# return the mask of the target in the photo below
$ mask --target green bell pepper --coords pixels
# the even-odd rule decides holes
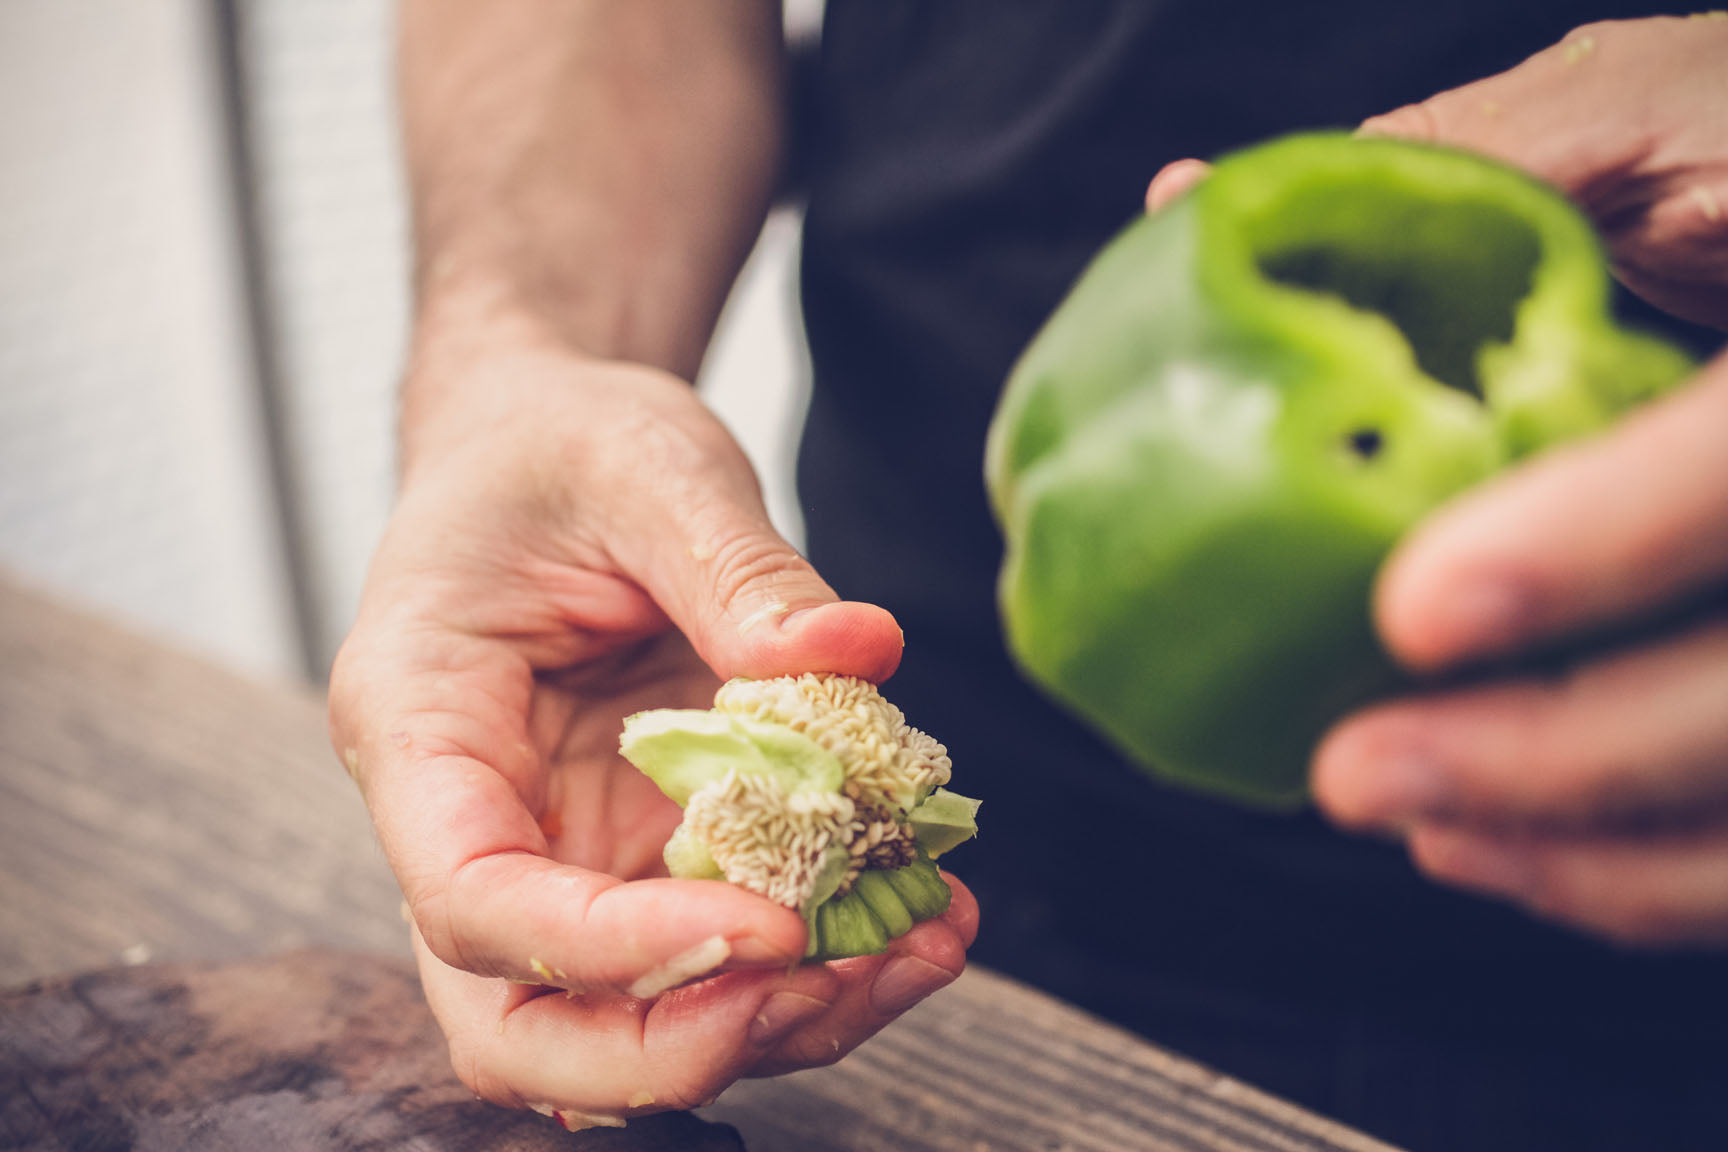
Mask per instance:
[[[1689,358],[1663,342],[1619,328],[1609,317],[1609,276],[1593,229],[1560,195],[1518,172],[1482,158],[1423,144],[1322,133],[1286,137],[1226,157],[1200,185],[1158,213],[1135,221],[1101,252],[1017,363],[990,429],[985,470],[994,511],[1007,541],[999,598],[1012,651],[1028,674],[1137,761],[1160,775],[1254,803],[1289,807],[1304,799],[1307,761],[1320,735],[1340,715],[1402,683],[1372,630],[1369,602],[1375,572],[1401,533],[1445,499],[1544,446],[1592,432],[1687,375]]]

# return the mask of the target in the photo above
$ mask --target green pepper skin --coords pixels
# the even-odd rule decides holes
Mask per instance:
[[[1227,156],[1199,186],[1159,213],[1134,222],[1101,252],[1016,365],[990,430],[985,470],[994,511],[1007,543],[999,597],[1012,652],[1032,678],[1156,774],[1261,806],[1293,807],[1305,799],[1307,758],[1326,727],[1348,710],[1398,687],[1401,679],[1376,639],[1368,610],[1374,573],[1401,534],[1440,502],[1533,451],[1595,430],[1686,376],[1691,363],[1675,348],[1612,323],[1605,261],[1591,226],[1559,195],[1514,170],[1468,154],[1401,141],[1308,133]]]

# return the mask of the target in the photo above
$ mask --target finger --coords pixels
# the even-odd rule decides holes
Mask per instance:
[[[1149,184],[1145,195],[1145,208],[1148,213],[1156,212],[1202,180],[1210,170],[1210,165],[1197,159],[1181,159],[1168,164],[1157,173]]]
[[[944,915],[919,924],[892,942],[882,956],[860,957],[827,965],[838,976],[838,990],[828,1010],[799,1025],[749,1070],[751,1076],[774,1075],[833,1063],[918,1003],[954,981],[964,970],[966,953],[977,933],[978,909],[974,897],[964,885],[945,873],[953,897]]]
[[[744,967],[784,967],[803,951],[804,927],[796,915],[737,887],[717,881],[654,879],[627,882],[527,853],[506,851],[482,856],[457,869],[448,888],[431,898],[410,899],[410,906],[436,952],[469,971],[543,983],[574,991],[616,991],[647,999],[713,973]]]
[[[1728,826],[1715,825],[1654,836],[1555,836],[1505,835],[1452,825],[1423,825],[1414,830],[1409,841],[1413,860],[1424,873],[1439,881],[1510,900],[1538,914],[1635,945],[1720,944],[1728,941]]]
[[[447,963],[479,974],[558,984],[562,987],[630,990],[647,997],[693,977],[727,967],[788,964],[802,955],[806,930],[797,915],[734,886],[711,881],[657,880],[630,882],[550,860],[546,838],[530,810],[537,758],[525,736],[534,678],[531,668],[503,643],[446,636],[437,646],[441,658],[397,662],[387,694],[351,710],[372,716],[342,735],[387,856],[430,948]],[[677,818],[668,801],[668,831]]]
[[[480,978],[445,965],[417,937],[416,952],[428,1001],[448,1040],[456,1074],[477,1094],[499,1104],[556,1114],[569,1127],[613,1125],[634,1114],[707,1104],[788,1032],[825,1011],[836,993],[837,977],[820,966],[731,974],[674,991],[653,1000],[594,994],[569,996],[557,991]]]
[[[379,771],[368,789],[380,836],[418,924],[435,953],[449,963],[475,973],[558,985],[563,988],[620,990],[648,998],[685,981],[729,967],[788,964],[803,953],[804,923],[795,914],[734,886],[712,881],[662,879],[631,881],[550,860],[541,831],[505,782],[483,765],[456,755],[403,761]]]
[[[1316,800],[1330,817],[1349,828],[1400,828],[1435,819],[1554,828],[1599,828],[1642,821],[1696,817],[1701,810],[1728,806],[1728,623],[1719,620],[1670,640],[1597,660],[1558,680],[1500,683],[1385,704],[1348,719],[1328,736],[1317,753],[1313,779]]]
[[[1568,194],[1593,217],[1615,257],[1616,275],[1635,292],[1668,311],[1699,323],[1721,327],[1728,316],[1728,295],[1722,287],[1728,252],[1723,206],[1728,203],[1728,175],[1721,161],[1721,133],[1708,110],[1721,106],[1728,23],[1715,19],[1663,17],[1604,22],[1580,27],[1556,45],[1504,73],[1367,121],[1360,131],[1427,140],[1482,152],[1527,170]]]
[[[853,675],[874,681],[886,679],[898,664],[903,637],[891,614],[870,604],[842,602],[802,556],[772,526],[748,462],[724,425],[705,412],[682,410],[678,419],[659,421],[631,440],[638,464],[626,475],[642,489],[617,504],[632,511],[610,527],[620,565],[642,584],[718,675],[761,677],[818,670]]]
[[[1721,450],[1722,429],[1728,428],[1728,355],[1716,357],[1685,390],[1632,414],[1606,435],[1552,451],[1463,495],[1419,526],[1394,553],[1377,583],[1376,613],[1381,634],[1395,657],[1423,671],[1509,652],[1536,641],[1623,619],[1728,579],[1728,454]]]
[[[1481,152],[1520,167],[1586,203],[1607,178],[1634,167],[1648,145],[1642,119],[1607,114],[1634,98],[1644,70],[1638,62],[1648,30],[1626,22],[1607,22],[1577,28],[1558,43],[1506,71],[1366,120],[1358,130],[1365,135],[1386,135],[1439,143]]]

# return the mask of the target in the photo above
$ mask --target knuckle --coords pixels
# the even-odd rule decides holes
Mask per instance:
[[[524,1098],[502,1077],[493,1070],[487,1061],[484,1046],[465,1039],[451,1038],[449,1044],[451,1063],[458,1080],[476,1097],[506,1108],[519,1108],[525,1105]]]
[[[1656,800],[1650,795],[1652,774],[1620,761],[1580,751],[1577,758],[1561,774],[1561,785],[1552,804],[1552,816],[1563,826],[1613,826],[1618,822],[1632,820],[1656,807]]]
[[[1603,19],[1587,22],[1575,27],[1561,39],[1562,44],[1583,39],[1600,40],[1605,37],[1624,37],[1637,25],[1625,20]]]
[[[1612,571],[1607,572],[1606,591],[1616,601],[1638,597],[1642,591],[1652,586],[1661,587],[1696,571],[1704,558],[1699,549],[1701,527],[1689,510],[1649,509],[1625,527],[1625,532],[1615,543]]]
[[[1616,695],[1598,666],[1587,664],[1571,667],[1537,686],[1513,744],[1515,757],[1505,765],[1507,773],[1528,777],[1531,801],[1529,815],[1564,828],[1597,827],[1643,816],[1664,802],[1668,774],[1659,769],[1660,749],[1645,743],[1630,746],[1615,724],[1604,719],[1604,702]]]
[[[850,1049],[837,1038],[831,1035],[800,1031],[782,1043],[780,1050],[784,1058],[802,1068],[814,1068],[830,1066],[838,1062]]]
[[[351,634],[339,647],[332,661],[328,676],[328,707],[333,741],[339,738],[340,726],[353,702],[357,687],[357,677],[352,667],[356,657],[356,642]]]
[[[1645,900],[1620,904],[1603,905],[1578,902],[1568,906],[1574,915],[1568,917],[1594,929],[1612,942],[1626,947],[1649,948],[1684,943],[1692,937],[1694,927],[1691,916],[1685,911],[1663,900]]]
[[[446,886],[434,881],[404,883],[404,894],[412,921],[432,955],[446,965],[464,971],[472,971],[459,924],[454,917]]]
[[[455,1035],[448,1035],[447,1040],[447,1051],[451,1066],[458,1080],[476,1096],[485,1096],[483,1089],[491,1086],[481,1067],[481,1056],[476,1046]]]
[[[1391,136],[1420,141],[1433,141],[1439,137],[1439,124],[1432,104],[1425,102],[1406,105],[1371,118],[1363,123],[1362,130],[1365,134]]]
[[[1532,58],[1526,64],[1536,64],[1549,68],[1573,68],[1593,56],[1605,41],[1614,42],[1624,38],[1628,31],[1625,21],[1599,20],[1577,25]]]
[[[641,465],[637,474],[657,484],[688,484],[692,496],[701,490],[703,476],[711,470],[707,465],[719,463],[730,469],[745,457],[725,425],[698,403],[692,404],[688,386],[677,382],[661,383],[656,392],[640,391],[633,394],[634,403],[624,405],[611,417],[616,427],[615,442],[627,445],[633,458]]]
[[[1518,896],[1518,901],[1540,918],[1580,928],[1619,943],[1631,943],[1637,938],[1637,912],[1628,906],[1604,901],[1600,892],[1591,892],[1588,885],[1581,882],[1576,870],[1539,854],[1532,861]]]
[[[487,1062],[486,1045],[481,1042],[476,1029],[449,1019],[440,1018],[451,1069],[459,1081],[475,1096],[505,1105],[511,1104],[513,1095],[492,1071]]]
[[[360,632],[354,632],[344,639],[333,658],[328,675],[326,719],[328,735],[332,745],[346,762],[350,760],[349,751],[358,748],[363,729],[364,701],[366,690],[366,640]],[[357,764],[348,763],[349,774],[357,777]]]
[[[718,605],[731,604],[750,589],[788,577],[802,577],[808,573],[802,560],[772,532],[764,530],[730,535],[713,548],[714,596]]]
[[[1580,927],[1622,947],[1647,948],[1685,943],[1697,935],[1696,911],[1669,892],[1641,884],[1616,891],[1615,885],[1586,861],[1538,858],[1522,895],[1526,905],[1540,917]]]
[[[1580,723],[1579,703],[1587,697],[1574,673],[1568,672],[1552,679],[1508,687],[1496,692],[1488,704],[1481,744],[1486,753],[1469,761],[1474,770],[1461,773],[1458,783],[1465,813],[1486,817],[1509,815],[1562,826],[1585,823],[1628,801],[1628,775],[1612,757],[1612,748],[1602,742],[1579,738],[1588,728]]]
[[[1517,685],[1494,691],[1489,695],[1464,702],[1466,706],[1444,717],[1433,737],[1445,748],[1449,733],[1472,733],[1475,737],[1454,760],[1453,781],[1461,814],[1486,818],[1503,814],[1507,808],[1526,811],[1544,804],[1552,784],[1546,720],[1552,707],[1551,687],[1539,685]]]
[[[345,703],[353,696],[358,694],[363,678],[361,670],[365,662],[367,643],[366,633],[358,627],[346,635],[334,655],[329,673],[329,692],[332,697]]]
[[[536,926],[537,938],[548,940],[580,940],[595,934],[617,938],[620,934],[609,933],[595,911],[596,902],[605,894],[619,887],[624,882],[614,877],[596,874],[568,880],[563,897]],[[592,992],[625,992],[630,981],[616,970],[603,949],[581,948],[565,954],[562,965],[553,971],[554,983],[575,996]]]

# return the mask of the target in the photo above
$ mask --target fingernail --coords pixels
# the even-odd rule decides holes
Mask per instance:
[[[749,1026],[747,1037],[751,1044],[762,1047],[778,1042],[798,1026],[814,1018],[830,1006],[827,1002],[791,991],[782,991],[772,995],[763,1004]]]
[[[957,977],[954,973],[913,956],[902,956],[888,962],[873,981],[869,997],[872,1009],[883,1015],[896,1015],[908,1009],[934,992],[952,982]]]

